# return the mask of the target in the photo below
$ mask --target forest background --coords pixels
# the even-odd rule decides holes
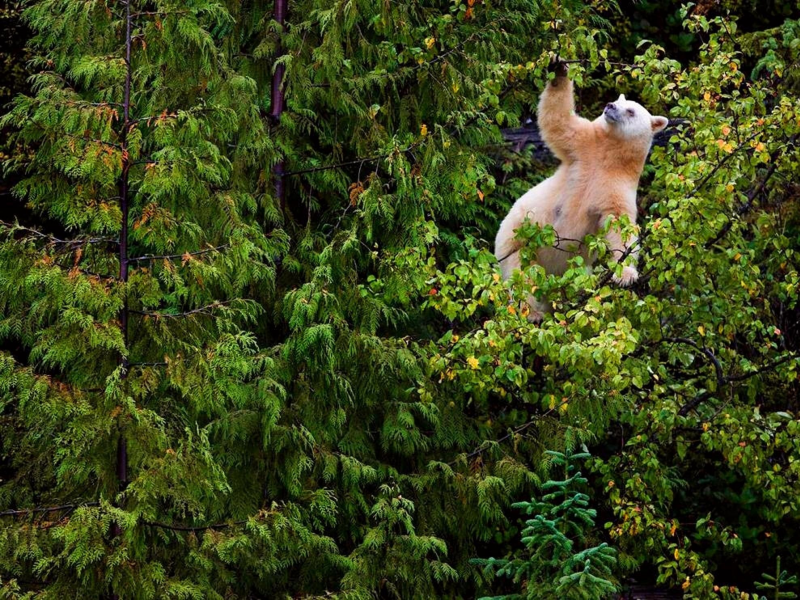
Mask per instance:
[[[671,1],[485,0],[276,0],[275,4],[208,0],[37,0],[29,4],[5,3],[0,14],[0,91],[3,165],[0,207],[0,598],[421,598],[516,594],[530,598],[606,598],[636,580],[671,588],[689,598],[791,597],[800,568],[799,262],[800,7],[795,1],[708,0],[682,5]],[[603,257],[590,273],[579,264],[558,278],[531,267],[502,283],[490,243],[511,202],[555,168],[539,144],[509,144],[504,140],[536,138],[531,118],[555,55],[569,61],[580,113],[592,117],[621,92],[672,121],[650,156],[640,187],[641,280],[629,290],[614,287],[602,238],[588,241]],[[539,325],[529,324],[520,303],[532,287],[550,295],[556,311]],[[555,242],[552,230],[522,230],[530,251]]]

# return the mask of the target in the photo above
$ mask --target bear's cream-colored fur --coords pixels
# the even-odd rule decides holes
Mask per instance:
[[[607,105],[602,115],[592,122],[574,114],[573,86],[562,63],[561,72],[548,85],[540,98],[537,114],[539,130],[545,143],[561,162],[554,175],[537,185],[517,200],[500,226],[495,243],[495,254],[500,261],[503,277],[508,278],[514,269],[520,268],[520,241],[515,239],[515,232],[527,219],[542,226],[551,224],[559,236],[555,247],[538,249],[536,262],[549,273],[561,274],[566,270],[568,261],[578,251],[590,265],[592,260],[579,243],[587,234],[595,234],[606,224],[609,217],[616,218],[626,215],[635,224],[637,214],[636,197],[639,179],[655,133],[665,128],[668,120],[661,116],[652,116],[644,107],[621,96],[614,102]],[[621,258],[636,239],[622,240],[618,227],[610,227],[606,236],[615,260]],[[635,266],[625,266],[614,282],[628,286],[639,278]],[[547,306],[530,298],[532,320],[540,319]],[[635,258],[635,248],[629,253]]]

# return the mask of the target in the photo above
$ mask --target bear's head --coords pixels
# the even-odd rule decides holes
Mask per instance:
[[[668,118],[661,116],[653,116],[642,106],[636,102],[628,100],[621,94],[617,100],[606,105],[602,117],[608,127],[609,132],[616,136],[624,138],[646,138],[650,140],[654,134],[664,129],[668,123]]]

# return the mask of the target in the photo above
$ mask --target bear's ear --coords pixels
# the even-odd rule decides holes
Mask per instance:
[[[657,133],[665,129],[668,123],[668,118],[661,116],[656,116],[651,118],[651,125],[653,133]]]
[[[624,95],[622,94],[621,93],[617,101],[618,102],[622,102],[626,101],[626,99]]]

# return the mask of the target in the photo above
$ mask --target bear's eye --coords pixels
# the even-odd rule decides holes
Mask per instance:
[[[633,117],[635,114],[634,110],[632,109],[627,109],[626,112],[628,116]]]

